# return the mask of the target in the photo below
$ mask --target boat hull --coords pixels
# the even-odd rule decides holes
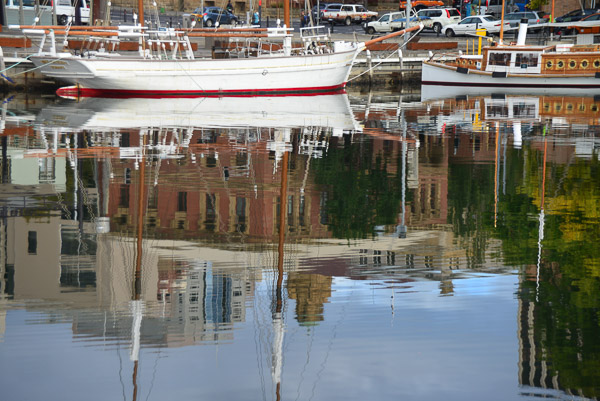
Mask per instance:
[[[86,58],[75,56],[34,56],[30,58],[45,76],[57,79],[80,86],[91,95],[115,95],[124,96],[157,95],[161,96],[176,95],[252,95],[256,94],[333,91],[345,87],[353,61],[360,50],[357,46],[348,50],[334,53],[315,55],[273,56],[233,59],[157,60],[119,56],[111,57]]]
[[[495,76],[490,72],[476,71],[463,69],[434,62],[423,62],[422,69],[422,85],[428,85],[479,88],[516,88],[539,89],[580,89],[587,90],[600,88],[600,78],[596,78],[595,74],[579,75],[559,75],[553,76],[549,75],[521,74],[508,74],[505,76]]]

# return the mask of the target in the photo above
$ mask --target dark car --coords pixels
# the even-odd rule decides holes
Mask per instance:
[[[311,17],[312,15],[313,22],[317,23],[318,19],[321,14],[321,11],[329,4],[325,2],[320,2],[318,6],[316,5],[312,8],[311,13]]]
[[[578,21],[582,19],[584,17],[593,14],[597,13],[599,11],[596,9],[576,9],[555,19],[555,22],[569,22]]]
[[[565,28],[565,34],[591,34],[589,33],[595,34],[600,33],[600,13],[595,13],[597,14],[592,14],[585,17],[578,21],[578,23],[590,23],[589,26],[578,25],[580,26],[569,26]]]
[[[203,26],[210,27],[214,26],[217,21],[220,25],[225,24],[230,24],[235,25],[238,23],[238,19],[235,15],[228,11],[222,8],[218,7],[210,6],[203,9],[200,7],[194,10],[191,15]]]

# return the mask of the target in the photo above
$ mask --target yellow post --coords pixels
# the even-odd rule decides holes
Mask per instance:
[[[475,55],[475,39],[473,39],[472,44],[472,54]]]
[[[482,38],[486,35],[486,29],[484,28],[478,28],[476,31],[477,36],[478,34],[478,55],[481,55],[482,42]]]
[[[466,43],[466,55],[470,54],[469,53],[469,41],[467,38]]]

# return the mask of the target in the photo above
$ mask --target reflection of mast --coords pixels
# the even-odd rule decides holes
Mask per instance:
[[[499,168],[498,164],[499,160],[499,136],[500,138],[499,124],[500,123],[496,122],[496,140],[495,159],[494,190],[494,227],[498,226],[497,225],[497,214],[498,192],[498,184]]]
[[[280,194],[279,233],[278,256],[278,266],[276,290],[276,299],[273,317],[273,322],[274,338],[272,352],[272,374],[273,382],[276,387],[276,399],[281,400],[281,374],[283,354],[283,345],[284,325],[282,315],[283,298],[282,294],[283,274],[284,253],[285,233],[285,215],[287,204],[287,173],[289,152],[285,151],[283,155],[282,166],[282,178]]]
[[[544,149],[543,168],[542,187],[540,207],[539,223],[538,244],[538,256],[536,270],[536,301],[538,301],[539,291],[539,282],[541,259],[542,245],[542,241],[544,237],[544,219],[545,215],[544,212],[545,190],[546,167],[547,149],[547,138],[544,132]]]
[[[407,144],[406,140],[407,132],[406,120],[404,116],[404,108],[400,112],[400,116],[402,123],[402,190],[402,205],[401,220],[400,224],[396,227],[396,233],[399,238],[406,238],[406,232],[407,230],[405,222],[405,215],[406,210],[405,206],[406,196],[406,168],[407,148]],[[402,102],[402,97],[400,97],[399,104],[400,106]]]
[[[130,304],[133,318],[132,331],[132,346],[130,358],[134,363],[133,378],[133,401],[137,400],[137,375],[139,359],[140,341],[140,334],[143,312],[143,308],[140,300],[141,296],[142,263],[143,249],[142,245],[143,231],[143,225],[145,185],[145,165],[144,154],[147,136],[142,132],[140,132],[144,142],[141,144],[140,169],[138,188],[137,232],[137,247],[135,269],[132,296],[132,300]]]

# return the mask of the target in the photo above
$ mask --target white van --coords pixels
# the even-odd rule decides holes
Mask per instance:
[[[5,0],[5,13],[6,19],[5,23],[8,25],[19,25],[22,23],[25,25],[33,25],[35,17],[39,17],[38,25],[52,25],[52,8],[47,5],[43,5],[44,1],[40,1],[37,15],[36,16],[35,4],[35,0],[22,0],[23,12],[23,21],[21,21],[19,2],[19,0]]]
[[[75,22],[75,9],[70,0],[39,0],[38,16],[40,20],[37,25],[53,25],[52,20],[53,5],[52,1],[56,1],[56,14],[58,24],[65,25],[70,21]],[[19,0],[5,0],[6,20],[6,25],[20,24]],[[36,16],[35,11],[35,0],[22,0],[24,19],[23,23],[26,25],[32,25]],[[90,10],[88,0],[81,0],[81,5],[80,9],[81,13],[81,22],[84,24],[89,24],[89,18]]]
[[[70,20],[73,24],[75,21],[75,8],[70,0],[52,0],[56,2],[56,9],[57,21],[59,25],[66,25]],[[89,17],[90,13],[89,4],[86,0],[80,0],[81,8],[80,6],[81,19],[82,24],[89,24]]]

